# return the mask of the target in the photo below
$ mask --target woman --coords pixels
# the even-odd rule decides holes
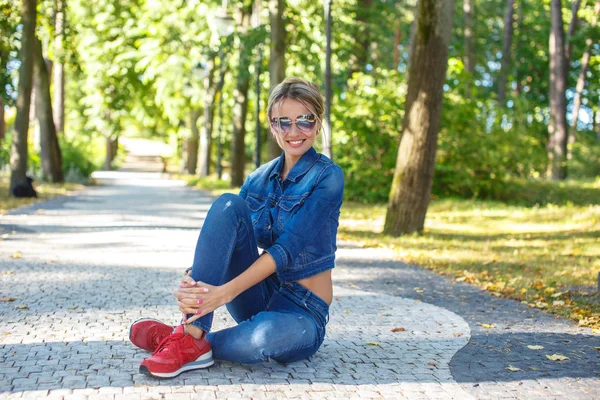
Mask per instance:
[[[287,78],[272,90],[267,110],[272,134],[284,153],[280,157],[260,167],[247,178],[238,196],[229,193],[219,197],[208,212],[197,243],[193,264],[183,277],[179,288],[174,292],[178,306],[184,315],[182,324],[174,328],[153,319],[135,321],[130,330],[130,339],[136,346],[155,352],[141,363],[140,372],[160,378],[174,377],[185,371],[208,367],[213,364],[213,358],[243,363],[257,363],[271,359],[281,362],[290,362],[307,358],[316,352],[323,341],[332,297],[331,270],[334,266],[337,230],[344,185],[342,169],[328,158],[316,152],[312,146],[320,130],[324,106],[318,86],[300,78]],[[238,325],[216,332],[210,332],[214,310],[224,304]],[[257,247],[264,249],[260,257]]]

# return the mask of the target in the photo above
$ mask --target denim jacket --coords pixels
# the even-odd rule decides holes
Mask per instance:
[[[276,264],[276,275],[282,283],[300,280],[333,268],[335,258],[337,230],[344,189],[344,178],[342,169],[328,158],[311,148],[295,164],[285,179],[281,180],[281,175],[285,154],[274,160],[261,166],[247,178],[239,193],[250,209],[252,222],[258,245],[272,256]]]

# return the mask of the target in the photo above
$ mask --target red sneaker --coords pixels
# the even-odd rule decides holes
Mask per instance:
[[[175,328],[154,319],[148,318],[144,318],[134,322],[131,326],[130,329],[129,339],[134,345],[145,350],[154,351],[162,340],[173,332]]]
[[[183,325],[179,325],[172,334],[164,338],[150,357],[141,362],[139,371],[144,374],[160,378],[171,378],[176,376],[183,372],[208,367],[214,364],[210,344],[205,338],[205,333],[201,339],[195,339],[191,334],[185,334]]]

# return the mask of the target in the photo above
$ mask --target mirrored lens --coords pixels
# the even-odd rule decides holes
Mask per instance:
[[[311,131],[314,127],[316,123],[316,121],[303,118],[301,119],[296,120],[296,124],[299,129],[305,132],[307,132]]]

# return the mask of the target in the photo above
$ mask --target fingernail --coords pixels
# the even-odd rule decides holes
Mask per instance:
[[[203,288],[203,290],[205,293],[209,291],[209,289],[207,288]]]
[[[203,300],[198,300],[197,303],[199,304],[203,304]]]
[[[195,285],[196,282],[192,280],[188,283],[191,285]]]
[[[201,310],[197,310],[196,313],[197,314],[201,314]]]

